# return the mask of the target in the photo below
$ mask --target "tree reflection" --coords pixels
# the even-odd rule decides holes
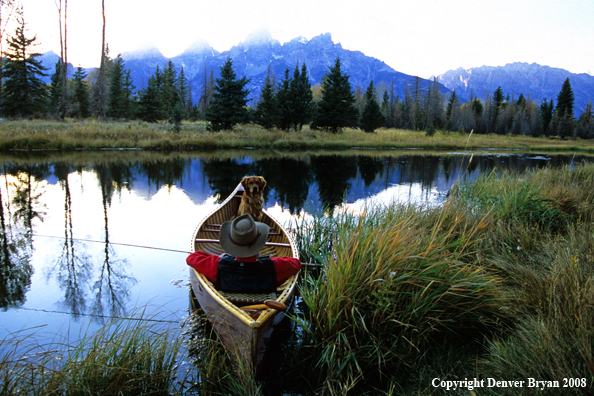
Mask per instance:
[[[56,280],[65,294],[63,304],[69,308],[71,313],[77,316],[86,313],[85,288],[91,278],[92,272],[92,264],[90,261],[90,257],[86,252],[86,247],[81,243],[76,241],[73,236],[72,201],[70,189],[69,175],[73,169],[70,165],[63,163],[55,164],[54,170],[54,174],[58,179],[61,187],[64,192],[64,240],[61,252],[56,261],[53,271],[57,271]]]
[[[30,262],[31,254],[31,237],[25,234],[17,232],[13,233],[12,227],[5,209],[9,207],[0,188],[0,296],[0,308],[5,309],[11,306],[21,306],[25,301],[25,295],[31,284],[31,277],[33,273],[33,268]],[[6,185],[8,185],[7,179],[5,174]]]
[[[95,294],[95,300],[91,313],[97,317],[103,317],[108,309],[109,315],[114,316],[122,312],[124,308],[124,303],[129,295],[129,288],[137,281],[134,277],[126,274],[126,268],[128,265],[127,259],[118,259],[115,253],[109,243],[109,229],[108,208],[111,204],[112,195],[117,190],[121,191],[121,184],[118,186],[114,181],[114,173],[116,180],[124,180],[131,175],[123,168],[100,165],[95,168],[100,186],[104,219],[104,258],[99,270],[98,278],[92,287]],[[118,172],[124,170],[124,174]]]
[[[223,160],[208,160],[204,162],[204,174],[207,176],[210,189],[214,192],[217,198],[217,202],[221,202],[231,194],[245,175],[253,175],[255,166],[252,162],[240,164],[236,159],[225,159]]]
[[[378,176],[380,177],[383,175],[385,166],[384,159],[380,158],[364,156],[357,156],[357,163],[359,171],[366,187],[369,187]]]
[[[16,173],[16,181],[12,183],[15,190],[15,194],[12,203],[15,208],[13,215],[16,224],[21,223],[25,232],[28,234],[30,242],[34,232],[34,220],[37,219],[43,222],[43,219],[46,214],[45,210],[46,205],[40,203],[40,199],[45,191],[38,181],[44,179],[49,173],[49,165],[44,165],[38,166],[28,165],[23,169]]]
[[[342,203],[351,185],[350,180],[355,178],[357,174],[357,162],[355,157],[339,156],[334,155],[332,156],[321,156],[312,158],[312,169],[319,193],[319,198],[322,205],[328,212],[329,216],[333,214],[335,206]]]
[[[191,164],[191,160],[186,158],[173,158],[161,161],[148,162],[141,164],[142,171],[147,175],[149,185],[154,184],[157,190],[162,186],[168,186],[168,188],[177,185],[181,188],[185,176]]]
[[[282,159],[263,160],[259,162],[258,166],[260,169],[259,174],[266,175],[266,179],[270,189],[274,189],[275,193],[275,198],[283,208],[288,206],[290,213],[295,214],[301,210],[307,198],[309,191],[309,187],[313,180],[313,175],[307,162],[290,158],[280,158]]]

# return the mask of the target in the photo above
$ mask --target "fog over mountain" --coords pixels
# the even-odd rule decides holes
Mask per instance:
[[[245,40],[227,51],[219,52],[211,47],[207,41],[201,39],[194,42],[182,54],[167,59],[154,45],[121,54],[134,82],[137,90],[145,88],[150,77],[158,67],[162,70],[171,59],[179,73],[182,67],[191,86],[193,103],[198,103],[205,74],[209,76],[212,70],[215,78],[219,77],[220,67],[228,57],[232,58],[235,71],[238,77],[246,76],[250,81],[248,85],[250,92],[249,98],[257,101],[269,68],[278,83],[288,67],[291,77],[296,66],[306,64],[312,86],[320,82],[330,66],[340,56],[344,71],[349,75],[353,90],[359,86],[363,91],[372,79],[380,96],[385,88],[390,92],[393,83],[394,94],[404,98],[407,85],[412,88],[415,77],[397,71],[380,60],[367,56],[361,52],[343,49],[340,43],[334,43],[329,32],[308,40],[303,37],[297,37],[283,44],[272,38],[268,29],[262,29],[247,36]],[[517,99],[521,93],[529,100],[540,102],[544,99],[555,101],[564,81],[569,76],[575,96],[575,115],[579,116],[588,102],[594,98],[594,77],[587,74],[575,74],[563,69],[519,62],[496,67],[484,66],[467,69],[459,68],[438,76],[441,92],[448,96],[453,89],[465,102],[472,96],[482,98],[491,97],[498,86],[502,87],[505,95],[509,94],[511,99]],[[48,82],[58,56],[50,51],[41,57],[49,75],[44,79]],[[424,89],[432,80],[421,79],[421,85]]]

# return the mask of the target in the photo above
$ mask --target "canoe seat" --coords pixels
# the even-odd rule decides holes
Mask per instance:
[[[275,292],[267,293],[230,293],[219,291],[221,295],[231,302],[237,305],[257,304],[261,304],[268,300],[276,300],[277,296]]]

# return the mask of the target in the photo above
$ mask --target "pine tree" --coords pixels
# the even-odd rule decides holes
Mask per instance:
[[[214,79],[213,70],[211,69],[210,73],[210,77],[207,77],[207,70],[205,64],[204,69],[204,78],[198,105],[198,110],[201,118],[206,120],[206,114],[210,105],[214,91]]]
[[[311,90],[311,86],[307,72],[306,64],[304,63],[301,68],[301,73],[300,73],[297,65],[295,69],[293,78],[290,85],[290,93],[293,111],[292,124],[295,130],[296,131],[301,130],[303,125],[309,123],[311,118],[313,102],[313,94]]]
[[[45,84],[38,76],[47,76],[44,72],[46,70],[38,59],[39,53],[32,52],[31,48],[35,46],[36,36],[30,39],[25,36],[26,24],[22,13],[18,19],[18,24],[14,36],[10,37],[8,41],[9,48],[6,57],[3,73],[3,94],[2,111],[8,116],[26,116],[44,111],[47,103],[47,94]]]
[[[118,57],[114,60],[109,77],[109,93],[108,98],[107,116],[118,119],[123,117],[123,108],[125,99],[124,84],[124,61],[119,54]]]
[[[446,129],[450,131],[454,129],[454,123],[456,115],[459,110],[460,106],[460,102],[456,94],[455,89],[447,103],[446,114]]]
[[[365,106],[362,115],[360,125],[361,129],[366,132],[374,132],[378,128],[385,126],[385,119],[377,102],[375,89],[373,85],[373,81],[371,81],[365,93]]]
[[[165,117],[167,120],[171,115],[171,113],[176,104],[179,103],[179,94],[176,87],[177,73],[171,60],[169,60],[167,65],[163,71],[161,88],[162,110]]]
[[[62,97],[62,63],[60,59],[56,63],[54,72],[51,77],[50,82],[49,105],[49,110],[50,114],[57,116],[59,111],[59,108]]]
[[[180,107],[182,118],[188,118],[188,115],[191,109],[190,94],[190,89],[187,78],[184,71],[184,68],[182,67],[175,84],[178,95],[178,102],[175,104]]]
[[[91,104],[93,113],[99,118],[101,119],[105,118],[108,108],[108,99],[109,89],[108,84],[110,71],[112,66],[112,61],[109,55],[109,49],[107,45],[105,45],[97,78],[92,88],[91,95]]]
[[[270,131],[278,122],[278,104],[277,99],[274,93],[274,87],[270,77],[270,66],[269,69],[264,86],[261,92],[261,99],[257,106],[255,114],[255,122]]]
[[[553,113],[554,107],[552,99],[548,103],[545,97],[542,102],[539,109],[540,116],[542,129],[544,134],[546,134],[553,117]]]
[[[278,113],[277,124],[280,129],[288,131],[290,129],[292,121],[292,102],[290,88],[292,79],[289,76],[289,70],[288,67],[285,71],[284,77],[279,83],[277,90],[276,97]]]
[[[140,110],[139,115],[141,119],[147,122],[156,122],[161,119],[163,119],[160,95],[160,73],[158,67],[154,75],[150,77],[146,88],[140,92]]]
[[[354,105],[355,99],[353,95],[348,75],[344,74],[341,68],[340,58],[336,58],[334,66],[330,67],[322,86],[322,97],[318,105],[317,114],[314,124],[315,127],[322,128],[336,133],[347,127],[356,127],[358,120],[358,112]]]
[[[216,79],[216,84],[214,87],[213,97],[206,115],[206,119],[210,124],[206,127],[212,131],[231,130],[234,126],[247,120],[248,112],[246,107],[249,91],[245,88],[249,81],[245,76],[240,79],[236,78],[231,58],[229,58],[221,68],[221,78]]]
[[[566,114],[573,119],[574,103],[574,94],[568,77],[564,82],[561,90],[557,98],[557,109],[556,116],[559,118],[563,118]]]
[[[75,110],[76,108],[75,115],[80,118],[86,118],[90,116],[89,92],[84,80],[87,76],[82,67],[78,67],[73,77],[74,83],[74,96],[76,103]]]

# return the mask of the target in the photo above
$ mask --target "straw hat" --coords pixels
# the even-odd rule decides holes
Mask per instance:
[[[219,237],[220,243],[225,252],[237,257],[250,257],[255,255],[265,246],[269,231],[269,226],[263,223],[257,222],[247,213],[236,218],[232,221],[227,221],[221,225]]]

